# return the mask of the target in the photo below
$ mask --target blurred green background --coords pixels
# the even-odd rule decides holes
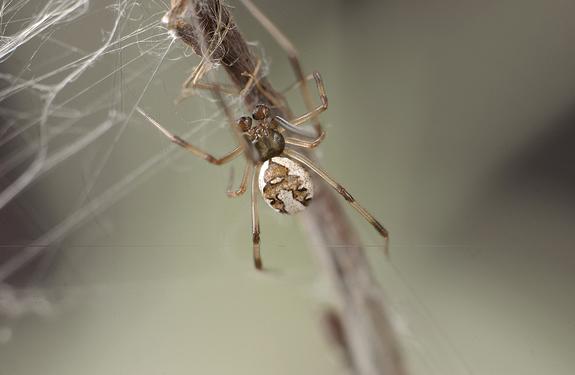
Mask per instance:
[[[375,271],[385,290],[389,309],[412,374],[572,374],[575,369],[574,233],[575,149],[575,3],[567,1],[411,1],[261,0],[256,2],[299,48],[305,71],[320,70],[326,83],[331,108],[322,116],[328,136],[317,153],[323,166],[377,217],[382,219],[391,233],[391,260],[383,259],[380,239],[352,209],[348,211],[365,244]],[[347,371],[325,338],[318,319],[330,300],[330,289],[319,273],[297,218],[279,216],[261,203],[263,260],[271,272],[261,274],[252,269],[249,198],[228,199],[225,194],[230,167],[215,167],[176,149],[133,110],[136,103],[165,126],[200,146],[222,155],[234,142],[208,97],[195,97],[175,106],[181,83],[199,61],[178,40],[172,45],[158,23],[167,9],[166,0],[132,5],[118,23],[117,38],[89,68],[56,96],[55,103],[69,102],[51,114],[47,122],[50,156],[66,148],[108,119],[119,124],[44,175],[0,212],[3,262],[66,220],[74,224],[73,212],[90,212],[89,217],[42,251],[42,256],[5,281],[0,297],[0,375],[35,374],[343,374]],[[84,15],[33,37],[2,63],[2,91],[14,86],[17,78],[28,82],[101,48],[114,25],[117,1],[92,1]],[[254,49],[264,55],[273,85],[284,88],[294,80],[285,54],[238,2],[230,0],[237,22]],[[2,98],[2,137],[40,118],[45,97],[40,89],[31,86]],[[88,205],[151,159],[171,151],[177,157],[150,165],[143,179],[100,203],[100,212]],[[32,0],[12,15],[8,6],[2,22],[5,37],[16,34],[44,4]],[[39,140],[37,125],[0,147],[2,160],[8,160]],[[1,178],[4,187],[30,163],[30,157]],[[39,80],[48,86],[62,81],[64,72]],[[243,165],[233,163],[237,177]]]

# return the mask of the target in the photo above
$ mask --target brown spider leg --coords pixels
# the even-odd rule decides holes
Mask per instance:
[[[169,140],[193,154],[213,164],[217,165],[221,165],[226,163],[234,159],[243,153],[243,148],[240,146],[238,146],[233,150],[219,159],[210,154],[192,145],[178,136],[173,134],[166,129],[162,126],[156,121],[143,111],[139,108],[137,108],[138,112],[142,115],[162,132]]]
[[[245,166],[242,178],[240,185],[237,190],[232,190],[233,178],[233,168],[230,177],[230,182],[228,186],[227,193],[228,197],[232,198],[237,197],[245,193],[247,186],[248,180],[252,170],[252,164],[248,162]]]
[[[263,268],[260,251],[260,230],[258,208],[258,196],[257,194],[259,190],[258,187],[258,178],[261,166],[261,162],[256,164],[254,173],[252,178],[251,195],[251,203],[252,225],[253,254],[254,265],[256,269],[261,270]]]
[[[311,141],[301,139],[293,137],[284,137],[285,143],[291,145],[305,148],[312,149],[320,145],[320,144],[323,140],[325,137],[325,132],[322,132],[317,138]]]
[[[274,119],[275,123],[279,125],[280,127],[293,133],[302,136],[306,139],[302,139],[297,137],[284,137],[286,143],[292,145],[311,149],[316,147],[322,142],[326,135],[325,131],[323,131],[317,136],[311,135],[306,132],[302,128],[294,126],[286,120],[279,116],[276,116]]]
[[[260,169],[262,164],[250,150],[252,150],[246,139],[241,133],[236,125],[235,125],[231,110],[227,105],[220,92],[216,90],[213,92],[215,97],[219,102],[225,113],[228,118],[232,130],[241,146],[242,151],[247,160],[248,164],[255,165],[251,186],[251,205],[252,227],[253,256],[255,268],[261,270],[263,266],[262,265],[260,250],[260,232],[258,208],[257,194],[258,190],[258,178]]]
[[[257,58],[257,62],[255,67],[252,73],[244,72],[241,75],[249,77],[249,79],[240,93],[240,96],[243,96],[251,90],[254,85],[259,89],[260,87],[259,83],[257,79],[257,76],[261,67],[261,60]]]
[[[257,72],[259,69],[261,64],[261,60],[257,58],[257,64],[254,73],[250,73],[246,72],[242,73],[243,76],[249,77],[249,80],[244,89],[242,89],[242,94],[247,93],[250,88],[248,85],[252,84],[252,86],[254,85],[263,96],[267,98],[274,107],[279,108],[285,113],[291,115],[291,111],[284,96],[282,94],[276,93],[272,94],[262,86],[257,78]]]
[[[240,95],[240,93],[234,86],[228,85],[198,82],[199,83],[192,83],[187,87],[182,89],[179,95],[176,99],[176,104],[178,104],[185,99],[194,96],[197,89],[203,90],[207,90],[212,91],[216,90],[222,93],[232,95]]]
[[[274,107],[282,109],[283,112],[288,112],[288,109],[286,99],[281,95],[279,100],[278,97],[280,95],[273,95],[266,90],[259,82],[260,81],[256,80],[252,74],[245,72],[241,75],[245,76],[250,77],[250,81],[254,81],[256,87],[270,102]]]
[[[282,90],[280,92],[285,95],[286,94],[295,88],[300,86],[302,83],[302,81],[298,81],[300,80],[294,82]],[[313,79],[313,74],[307,74],[309,75],[305,76],[305,80],[306,82],[312,79]]]
[[[314,119],[313,124],[318,135],[322,132],[321,124],[317,118],[318,111],[313,111],[314,107],[310,92],[308,88],[305,76],[299,60],[299,53],[291,42],[275,25],[251,0],[241,0],[243,4],[248,10],[260,23],[285,51],[287,55],[295,75],[299,83],[300,90],[307,108],[313,114],[308,117]]]
[[[315,108],[304,114],[294,119],[291,119],[290,122],[293,125],[299,125],[311,119],[315,119],[319,114],[325,111],[328,107],[328,102],[324,84],[319,72],[314,72],[313,74],[319,93],[321,104]],[[317,134],[321,134],[323,131],[321,127],[316,127]]]
[[[248,162],[252,164],[256,164],[258,160],[255,150],[242,133],[239,128],[231,110],[218,90],[214,90],[213,93],[215,98],[218,102],[223,110],[227,118],[232,131],[246,158]]]
[[[386,239],[385,253],[388,255],[388,248],[389,234],[382,224],[381,224],[364,208],[356,201],[346,189],[334,180],[323,170],[315,165],[311,160],[297,152],[292,150],[284,149],[284,155],[306,166],[313,171],[324,180],[343,197],[357,211]]]
[[[184,82],[180,94],[176,100],[176,103],[179,103],[185,99],[194,95],[196,89],[213,91],[217,91],[221,93],[232,95],[243,96],[252,89],[255,84],[259,89],[259,83],[255,80],[261,66],[261,62],[259,59],[254,69],[253,73],[244,72],[243,76],[249,76],[250,78],[242,90],[239,92],[235,86],[216,83],[211,83],[197,82],[201,77],[195,72],[201,69],[196,68],[190,77]],[[201,75],[206,73],[202,71]],[[203,63],[199,64],[203,66]]]

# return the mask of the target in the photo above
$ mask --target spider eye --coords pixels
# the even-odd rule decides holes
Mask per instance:
[[[244,132],[248,131],[251,128],[252,124],[252,120],[250,117],[244,116],[237,121],[238,128],[239,127],[243,133]]]
[[[257,105],[256,105],[254,110],[252,114],[252,117],[256,120],[260,121],[263,120],[269,116],[270,112],[270,111],[269,107],[263,104],[259,104]]]

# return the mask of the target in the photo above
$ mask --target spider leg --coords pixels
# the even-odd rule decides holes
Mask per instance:
[[[297,87],[301,87],[300,86],[302,83],[302,81],[297,80],[282,90],[280,92],[285,95],[286,94]],[[305,80],[306,82],[313,79],[313,74],[307,74],[309,75],[305,76]]]
[[[306,120],[313,119],[313,124],[318,135],[322,133],[322,128],[317,116],[322,111],[314,110],[313,101],[307,85],[307,81],[299,60],[299,53],[291,42],[277,27],[251,0],[241,0],[243,4],[248,10],[260,23],[284,50],[287,54],[294,73],[297,79],[300,90],[308,111],[309,111],[306,117]],[[324,106],[327,108],[327,99]],[[298,125],[302,122],[298,123],[294,123],[294,125]]]
[[[291,124],[296,125],[296,126],[313,119],[315,122],[316,131],[319,136],[323,131],[317,120],[317,116],[328,108],[328,102],[324,84],[319,72],[314,72],[313,75],[315,81],[318,89],[321,102],[320,105],[310,110],[306,113],[294,119],[290,120]],[[303,83],[301,87],[304,87]]]
[[[200,89],[201,90],[217,91],[220,93],[239,96],[243,96],[251,90],[254,85],[259,88],[259,84],[257,81],[257,75],[261,66],[261,61],[258,59],[256,66],[252,73],[244,72],[243,75],[250,77],[248,81],[240,92],[235,86],[218,83],[211,83],[199,82],[199,81],[205,73],[204,62],[200,63],[198,66],[190,76],[184,83],[180,94],[176,101],[178,103],[185,99],[194,95],[196,90]]]
[[[334,189],[357,211],[377,230],[380,235],[386,239],[385,250],[386,255],[388,255],[388,248],[389,234],[386,228],[380,223],[362,206],[357,202],[345,188],[329,176],[327,173],[317,166],[309,159],[296,151],[285,149],[284,154],[288,157],[306,166],[314,172],[325,181]]]
[[[240,92],[234,87],[230,85],[226,85],[210,83],[198,82],[196,83],[192,83],[186,87],[182,89],[179,95],[176,99],[176,104],[178,104],[185,99],[186,99],[195,95],[197,90],[207,90],[212,91],[216,90],[222,93],[230,95],[240,95]]]
[[[237,190],[232,190],[233,176],[233,168],[230,177],[230,182],[228,186],[227,193],[228,197],[232,198],[237,197],[244,194],[247,189],[248,180],[252,170],[252,164],[248,162],[245,166],[243,173],[242,179],[240,185]]]
[[[249,79],[240,93],[240,96],[244,96],[252,89],[254,85],[260,89],[260,85],[257,77],[260,69],[261,67],[261,60],[257,58],[257,62],[253,72],[249,73],[244,71],[241,75],[249,77]]]
[[[300,127],[294,125],[280,116],[275,116],[273,120],[274,123],[285,130],[287,130],[295,134],[306,137],[307,138],[313,139],[317,137],[317,136],[314,131],[312,134],[308,129],[307,129]]]
[[[259,190],[258,187],[258,177],[261,166],[261,163],[258,163],[255,168],[255,173],[253,174],[251,188],[251,204],[252,226],[253,255],[254,264],[256,269],[261,270],[263,268],[260,251],[260,230],[259,219],[257,194]]]
[[[227,154],[226,153],[223,157],[217,158],[212,155],[189,143],[178,136],[171,133],[143,111],[139,108],[137,108],[138,112],[160,130],[169,140],[193,154],[205,160],[210,163],[217,165],[222,165],[234,159],[243,153],[243,149],[240,145]]]
[[[284,137],[286,144],[307,148],[315,148],[322,142],[326,134],[323,130],[318,136],[312,135],[300,128],[293,125],[286,120],[279,116],[276,116],[274,119],[279,126],[289,131],[298,135],[306,137],[308,139],[303,139],[295,137]]]
[[[244,95],[249,92],[249,91],[254,85],[260,93],[267,98],[274,107],[279,108],[285,113],[289,113],[291,117],[291,111],[283,94],[275,92],[273,94],[269,92],[266,88],[262,86],[257,76],[257,72],[258,72],[261,65],[261,60],[257,58],[257,63],[253,73],[249,73],[245,72],[241,74],[244,76],[249,77],[249,81],[247,82],[246,86],[242,91],[240,95]]]
[[[312,149],[318,146],[322,142],[325,137],[325,132],[323,132],[315,139],[310,141],[293,137],[284,137],[285,143],[291,145],[305,148]]]
[[[206,59],[202,59],[199,64],[195,67],[193,71],[190,75],[184,82],[182,86],[182,89],[186,89],[188,88],[193,84],[197,83],[209,69],[205,60]]]
[[[219,104],[222,108],[227,118],[232,131],[244,154],[249,163],[256,164],[257,160],[257,156],[254,149],[242,134],[237,125],[232,112],[221,94],[218,90],[211,91]]]

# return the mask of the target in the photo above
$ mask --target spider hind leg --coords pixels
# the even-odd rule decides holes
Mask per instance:
[[[333,179],[323,170],[317,166],[309,159],[303,155],[293,150],[285,149],[284,154],[288,157],[306,166],[324,180],[346,200],[355,210],[359,212],[364,219],[370,223],[385,240],[385,254],[389,255],[388,245],[389,239],[389,233],[386,228],[357,201],[353,197],[345,188]]]

